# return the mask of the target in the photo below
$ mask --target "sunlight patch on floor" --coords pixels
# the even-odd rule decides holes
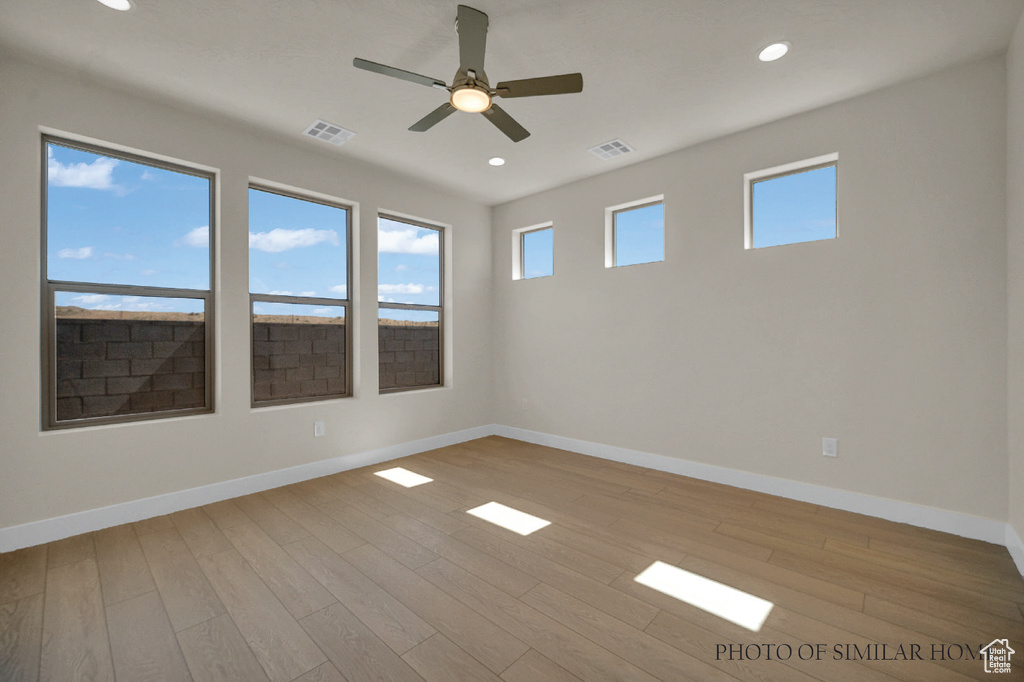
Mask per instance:
[[[416,486],[433,481],[432,479],[400,467],[396,467],[391,469],[375,472],[376,475],[408,488]]]
[[[773,603],[724,584],[660,561],[656,561],[633,580],[639,583],[755,632],[759,631],[774,606]]]
[[[467,513],[517,533],[524,536],[528,535],[550,524],[548,521],[493,501],[474,509],[470,509]]]

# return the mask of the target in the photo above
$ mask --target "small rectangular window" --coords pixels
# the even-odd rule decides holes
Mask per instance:
[[[838,237],[837,214],[837,154],[831,154],[804,161],[746,174],[745,202],[747,206],[745,244],[748,249],[833,239]]]
[[[349,310],[350,208],[330,201],[265,186],[251,186],[249,190],[249,234],[250,298],[252,326],[252,405],[280,404],[350,396]]]
[[[553,275],[553,227],[529,232],[523,233],[522,238],[523,278],[545,277]]]
[[[213,173],[44,135],[43,322],[46,355],[43,363],[45,428],[54,428],[212,411],[212,355]]]
[[[381,393],[442,385],[443,331],[443,229],[405,219],[382,215],[378,218],[378,347],[379,389]]]
[[[659,196],[606,209],[606,268],[664,261],[664,206],[663,197]]]
[[[553,227],[551,221],[537,225],[513,230],[512,235],[512,271],[514,280],[553,276]]]

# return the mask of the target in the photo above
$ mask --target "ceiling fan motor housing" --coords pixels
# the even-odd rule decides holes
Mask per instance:
[[[450,101],[452,106],[464,112],[477,113],[487,111],[492,105],[491,93],[484,75],[477,76],[472,73],[468,75],[460,71],[455,77],[451,91]]]

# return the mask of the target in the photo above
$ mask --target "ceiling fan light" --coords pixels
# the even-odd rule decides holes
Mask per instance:
[[[491,107],[491,97],[486,91],[470,86],[464,86],[453,91],[450,99],[452,106],[461,111],[472,113],[477,113],[485,111]]]
[[[102,4],[112,9],[120,11],[126,11],[131,9],[131,5],[129,0],[97,0]]]

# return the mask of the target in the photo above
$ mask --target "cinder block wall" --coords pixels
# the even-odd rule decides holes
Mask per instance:
[[[205,403],[205,322],[114,319],[85,319],[63,318],[56,321],[57,348],[56,363],[57,398],[57,417],[59,421],[88,417],[150,412],[167,409],[202,407]]]
[[[380,389],[440,384],[439,341],[439,327],[434,325],[381,320],[378,327],[379,369]]]
[[[140,413],[169,409],[201,407],[205,404],[205,325],[202,321],[60,318],[57,322],[57,421],[88,417]],[[253,326],[253,376],[255,401],[335,395],[345,392],[347,366],[345,324],[257,322]],[[378,326],[380,389],[440,384],[439,347],[439,327],[430,324],[384,321]]]
[[[255,322],[253,326],[253,364],[254,398],[256,402],[270,400],[344,394],[346,386],[346,324],[336,324]]]

